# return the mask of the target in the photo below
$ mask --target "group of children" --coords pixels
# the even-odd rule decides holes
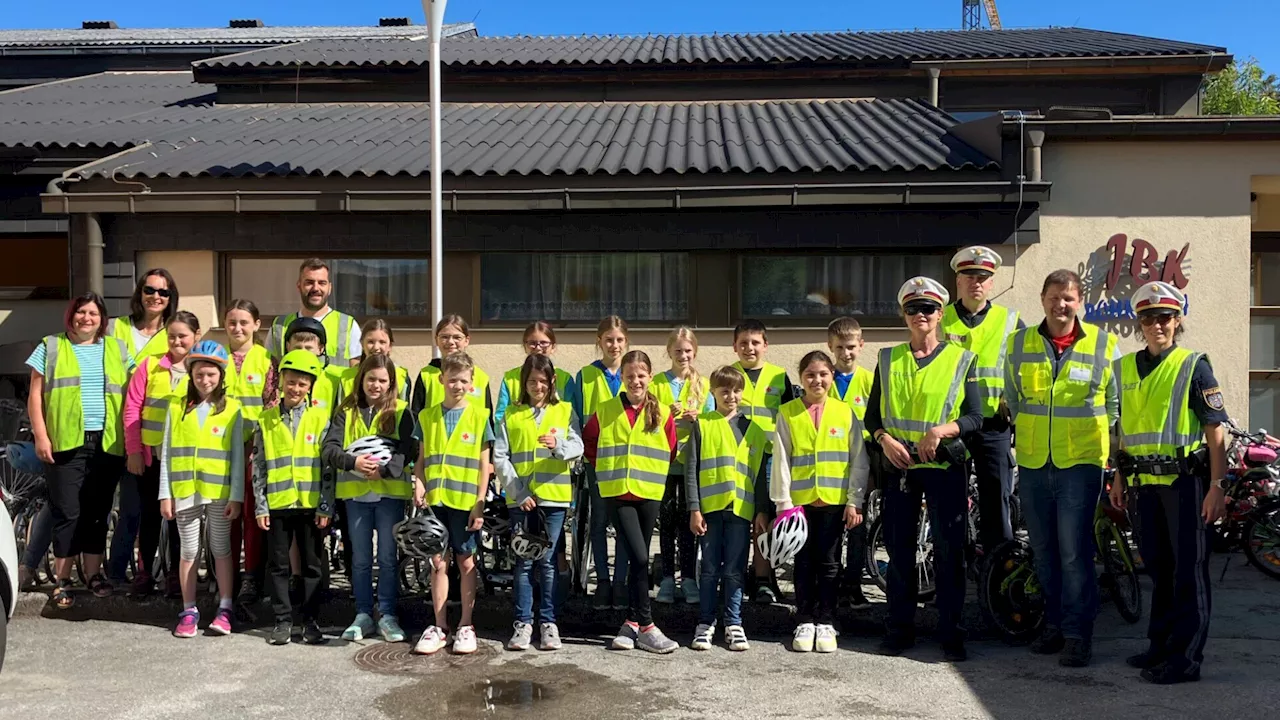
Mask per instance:
[[[226,312],[227,348],[203,337],[194,315],[177,311],[167,323],[168,352],[143,360],[130,382],[125,411],[129,471],[159,482],[159,515],[177,522],[183,607],[174,635],[192,638],[199,624],[195,567],[203,519],[220,591],[219,610],[207,628],[222,635],[232,630],[233,524],[243,510],[266,533],[275,624],[269,642],[290,643],[296,599],[305,643],[325,642],[316,621],[323,543],[339,502],[349,544],[356,615],[342,638],[406,639],[395,613],[398,594],[396,524],[413,512],[432,513],[448,530],[447,552],[435,555],[430,572],[435,621],[417,640],[415,653],[476,651],[472,615],[477,583],[475,553],[491,476],[508,503],[513,531],[536,533],[550,550],[515,566],[513,651],[532,647],[536,602],[540,649],[559,649],[556,590],[562,583],[564,518],[574,499],[572,477],[582,459],[591,488],[598,603],[625,606],[627,618],[611,647],[666,653],[678,647],[653,624],[649,593],[649,546],[660,517],[664,574],[657,600],[675,599],[675,548],[679,547],[682,595],[701,609],[693,649],[711,648],[723,589],[723,636],[730,650],[748,649],[740,611],[752,537],[767,532],[772,518],[803,506],[810,534],[794,562],[799,620],[792,647],[831,653],[836,645],[833,623],[844,532],[860,524],[868,474],[861,422],[872,375],[857,366],[862,331],[851,317],[830,323],[828,352],[812,351],[799,363],[797,389],[784,369],[764,361],[769,341],[763,324],[746,320],[733,331],[738,362],[703,376],[697,370],[698,339],[689,327],[676,328],[666,343],[671,369],[658,373],[646,353],[629,349],[627,323],[613,315],[597,326],[600,358],[573,376],[554,365],[555,332],[547,323],[533,323],[524,332],[525,363],[504,373],[492,408],[490,380],[466,352],[471,337],[465,319],[450,314],[434,328],[442,357],[420,371],[411,395],[408,373],[391,360],[393,333],[383,320],[371,320],[361,329],[364,354],[354,368],[328,365],[324,325],[304,316],[287,325],[284,355],[275,360],[255,339],[261,321],[254,303],[236,299]],[[458,566],[462,604],[460,622],[451,630],[446,611],[451,557]],[[606,522],[616,529],[615,575],[610,577]],[[769,569],[757,552],[754,575],[767,578]],[[379,567],[375,604],[374,560]]]

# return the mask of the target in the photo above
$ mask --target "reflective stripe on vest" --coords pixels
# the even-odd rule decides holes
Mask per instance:
[[[596,412],[600,432],[596,460],[596,473],[601,497],[618,497],[629,493],[647,500],[661,500],[665,492],[666,479],[670,469],[671,451],[665,428],[671,412],[659,402],[659,421],[653,431],[645,431],[645,415],[642,409],[638,414],[634,426],[629,420],[621,398],[614,397],[601,404]]]
[[[1036,327],[1016,331],[1010,346],[1006,400],[1015,417],[1015,434],[1017,461],[1020,467],[1039,469],[1051,461],[1055,467],[1066,468],[1081,464],[1104,466],[1110,452],[1110,437],[1106,403],[1107,385],[1113,381],[1112,362],[1117,341],[1116,336],[1078,320],[1081,336],[1061,358],[1058,374],[1054,377],[1055,349]]]
[[[358,365],[343,369],[340,376],[339,389],[339,394],[337,398],[337,404],[339,404],[354,391],[355,381],[360,369]],[[396,376],[396,393],[398,398],[407,402],[410,398],[411,386],[406,368],[395,364]]]
[[[230,464],[233,446],[243,442],[243,437],[232,437],[232,427],[240,412],[240,405],[234,398],[226,397],[224,410],[219,413],[210,412],[201,428],[195,410],[186,412],[186,396],[175,396],[171,401],[169,410],[170,442],[167,453],[168,463],[168,476],[173,497],[177,499],[186,498],[198,493],[204,500],[227,500],[230,496],[232,478]]]
[[[242,366],[237,370],[234,361],[228,363],[226,373],[226,384],[228,396],[235,397],[241,404],[246,439],[252,437],[254,425],[262,413],[264,405],[262,396],[267,376],[271,369],[270,355],[264,347],[254,344],[246,354]]]
[[[508,407],[504,421],[509,441],[510,459],[518,476],[526,480],[533,496],[540,500],[558,503],[569,503],[572,499],[570,463],[553,457],[550,451],[538,443],[538,437],[547,434],[556,436],[558,444],[568,437],[573,410],[568,402],[562,401],[544,408],[539,422],[535,422],[532,408],[524,405],[513,405]],[[514,502],[515,498],[508,496],[508,501]]]
[[[1003,394],[1005,374],[1004,367],[1009,338],[1017,329],[1019,314],[1003,306],[992,304],[978,327],[970,328],[961,321],[954,304],[948,304],[944,310],[942,329],[946,340],[960,345],[976,355],[975,372],[984,409],[984,416],[990,418],[996,414]]]
[[[45,357],[43,401],[46,430],[54,453],[78,448],[84,445],[84,420],[81,393],[81,371],[74,353],[73,345],[64,333],[44,337]],[[102,443],[105,452],[118,456],[123,456],[122,407],[130,360],[127,348],[112,337],[104,337],[103,342],[104,393],[105,410]]]
[[[312,509],[319,507],[322,476],[321,447],[329,419],[328,412],[320,408],[308,407],[304,410],[296,432],[292,431],[282,416],[280,407],[276,406],[264,412],[259,419],[263,442],[263,460],[267,470],[266,487],[266,499],[269,510],[282,510],[295,508]]]
[[[673,386],[667,373],[663,372],[654,376],[649,389],[657,398],[659,403],[669,408],[677,403],[683,409],[701,413],[706,399],[710,394],[709,380],[699,377],[699,386],[701,391],[696,399],[692,396],[692,383],[686,382],[682,385],[678,399],[673,392]],[[678,447],[683,447],[691,435],[694,421],[682,420],[677,420],[676,425]]]
[[[348,354],[350,336],[355,324],[354,318],[336,310],[331,309],[320,321],[325,329],[326,338],[325,353],[330,364],[346,367],[352,358]],[[287,352],[285,345],[284,336],[290,324],[299,317],[298,312],[283,316],[277,316],[273,322],[272,333],[273,348],[271,350],[277,360]]]
[[[582,381],[581,391],[582,395],[583,418],[589,418],[596,413],[600,405],[617,395],[610,390],[608,381],[603,371],[593,364],[585,366],[581,369]],[[621,384],[618,389],[621,391]]]
[[[843,398],[836,390],[834,382],[831,391],[836,398],[851,406],[859,422],[864,422],[866,409],[874,378],[874,373],[861,366],[855,366],[852,378],[847,386]],[[870,439],[870,435],[864,426],[863,435],[864,439]]]
[[[962,392],[970,364],[974,361],[974,354],[956,344],[947,343],[924,369],[919,367],[908,342],[879,352],[879,367],[881,390],[881,413],[884,430],[913,452],[917,444],[932,427],[956,421],[960,417]],[[911,467],[947,468],[943,463],[920,463]]]
[[[482,499],[479,495],[481,480],[481,458],[484,447],[484,437],[489,421],[489,411],[477,402],[467,402],[451,436],[446,433],[443,405],[437,404],[423,409],[418,415],[423,437],[424,473],[428,504],[434,506],[441,505],[458,510],[471,511]]]
[[[407,468],[400,477],[368,479],[354,471],[338,471],[336,498],[341,499],[358,498],[370,492],[386,497],[404,499],[412,496],[412,481]],[[343,447],[349,447],[355,440],[371,435],[375,435],[396,440],[400,439],[398,434],[403,415],[409,405],[404,400],[396,400],[395,412],[390,433],[382,432],[382,413],[372,417],[370,423],[366,424],[359,409],[345,409]]]
[[[736,516],[749,520],[754,518],[754,485],[763,459],[765,440],[763,433],[755,423],[750,424],[740,443],[737,439],[731,422],[718,412],[713,411],[701,414],[697,421],[699,436],[698,478],[701,511],[705,514],[731,508]]]
[[[188,387],[188,375],[183,373],[177,383],[173,383],[171,370],[161,366],[161,358],[154,357],[147,360],[147,369],[148,375],[145,396],[141,414],[141,439],[144,445],[152,447],[159,447],[163,440],[165,420],[172,398],[185,398]]]
[[[116,317],[112,324],[111,336],[125,347],[130,359],[129,365],[140,365],[143,358],[148,357],[160,357],[166,354],[168,350],[168,342],[167,329],[162,326],[141,348],[135,347],[134,330],[131,319],[127,316]]]
[[[847,501],[847,486],[850,472],[849,463],[849,430],[854,424],[854,415],[851,406],[829,396],[825,399],[818,428],[814,424],[802,398],[785,403],[780,410],[780,416],[787,424],[791,439],[790,465],[791,471],[790,497],[793,505],[808,505],[820,500],[827,505],[844,505]]]
[[[735,362],[732,367],[742,373],[744,381],[744,388],[738,413],[751,418],[765,434],[768,439],[766,452],[773,453],[772,440],[776,424],[776,418],[785,391],[786,373],[781,367],[765,362],[761,367],[757,383],[752,382],[740,362]]]
[[[425,408],[441,405],[444,399],[445,393],[441,370],[437,367],[429,365],[420,370],[419,382],[424,388]],[[485,407],[489,394],[489,376],[477,366],[473,368],[472,389],[467,393],[470,399]]]
[[[1175,461],[1180,453],[1189,454],[1204,443],[1202,427],[1199,420],[1189,407],[1191,381],[1196,363],[1203,356],[1175,346],[1164,359],[1144,378],[1139,378],[1135,353],[1126,355],[1116,362],[1121,388],[1120,437],[1123,450],[1136,459]],[[1178,475],[1160,475],[1138,474],[1136,478],[1129,478],[1130,483],[1168,485],[1173,483]]]

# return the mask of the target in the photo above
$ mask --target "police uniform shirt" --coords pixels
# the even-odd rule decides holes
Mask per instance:
[[[1220,386],[1214,375],[1206,357],[1201,356],[1197,361],[1192,374],[1189,396],[1189,407],[1203,426],[1225,423],[1229,420]],[[1145,347],[1136,353],[1136,368],[1140,379],[1147,377],[1168,355],[1176,345],[1154,356]]]
[[[992,303],[988,300],[982,309],[976,312],[970,312],[966,306],[959,299],[951,303],[954,307],[958,318],[966,327],[974,328],[981,324],[992,307]],[[1017,329],[1022,329],[1026,327],[1025,323],[1020,314],[1017,324]]]

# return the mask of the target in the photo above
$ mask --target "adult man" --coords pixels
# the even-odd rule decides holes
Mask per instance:
[[[1069,667],[1085,667],[1091,659],[1091,637],[1098,604],[1098,589],[1094,566],[1093,520],[1102,487],[1103,470],[1110,452],[1110,429],[1118,417],[1118,391],[1111,363],[1117,358],[1117,337],[1077,318],[1082,303],[1080,278],[1074,271],[1058,270],[1046,276],[1040,297],[1046,318],[1036,329],[1021,329],[1010,339],[1005,379],[1005,398],[1014,424],[1020,484],[1019,493],[1046,607],[1046,623],[1041,635],[1030,645],[1034,654],[1060,654],[1059,664]]]
[[[326,262],[317,258],[309,258],[300,265],[297,287],[300,296],[301,308],[297,313],[275,317],[266,345],[277,363],[285,352],[284,334],[289,324],[299,317],[308,317],[321,321],[326,331],[326,343],[324,351],[331,365],[338,366],[357,365],[361,354],[361,332],[353,317],[331,308],[328,303],[331,292],[330,269]]]
[[[983,408],[984,421],[980,430],[964,438],[973,459],[978,482],[980,525],[978,538],[984,548],[992,549],[1012,537],[1008,502],[1012,492],[1011,440],[1010,427],[1000,408],[1004,390],[1004,368],[1008,339],[1022,324],[1016,311],[990,302],[988,298],[994,286],[994,273],[1002,264],[1001,256],[987,247],[974,246],[960,250],[952,257],[951,266],[956,273],[958,299],[945,307],[942,322],[943,339],[960,345],[976,355],[976,371]]]

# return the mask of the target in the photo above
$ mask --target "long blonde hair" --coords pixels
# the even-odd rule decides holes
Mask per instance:
[[[674,360],[673,352],[676,344],[683,339],[690,342],[694,351],[694,358],[696,359],[699,348],[698,340],[694,331],[691,327],[682,325],[673,329],[668,338],[666,345],[666,350],[668,357]],[[704,400],[701,382],[701,377],[695,365],[691,364],[685,386],[689,387],[688,406],[697,409],[701,410]]]
[[[603,318],[598,324],[596,334],[596,350],[603,353],[600,342],[604,335],[611,330],[617,329],[622,333],[627,340],[628,349],[630,348],[629,341],[629,327],[626,321],[621,317],[617,315],[610,315]]]

